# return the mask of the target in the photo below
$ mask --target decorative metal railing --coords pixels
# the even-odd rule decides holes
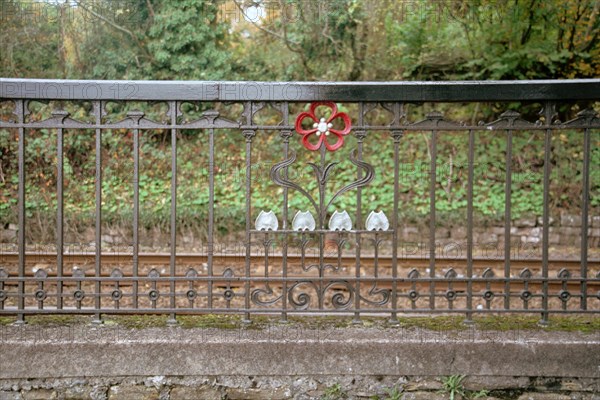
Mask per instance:
[[[13,117],[0,120],[0,129],[18,131],[18,225],[16,266],[0,265],[0,314],[17,315],[18,322],[25,322],[25,315],[61,313],[92,314],[100,322],[103,314],[128,313],[168,313],[170,322],[175,322],[177,314],[237,312],[249,321],[252,314],[280,314],[285,321],[290,313],[339,313],[352,315],[357,321],[366,314],[389,315],[393,323],[401,313],[463,313],[469,321],[475,313],[516,312],[539,313],[546,322],[550,313],[596,313],[600,311],[600,271],[588,255],[590,176],[592,138],[600,127],[600,118],[594,110],[600,100],[600,80],[492,82],[285,83],[223,82],[81,81],[0,79],[0,102],[13,102]],[[169,267],[166,272],[153,268],[142,272],[140,261],[139,214],[140,138],[147,129],[171,132],[171,231]],[[511,199],[512,137],[518,131],[538,131],[544,134],[542,240],[538,269],[527,268],[516,275],[511,269],[511,204],[519,199]],[[70,130],[96,135],[96,199],[94,264],[92,269],[66,268],[64,257],[64,135]],[[549,255],[549,208],[552,136],[563,130],[579,132],[583,138],[580,256],[575,269],[553,269]],[[31,274],[27,273],[25,145],[29,132],[39,129],[54,130],[57,142],[57,177],[56,264]],[[477,134],[499,134],[506,139],[505,219],[503,256],[498,277],[492,268],[475,270],[473,228],[474,152]],[[180,266],[177,250],[177,134],[182,130],[206,133],[208,150],[208,198],[206,270]],[[102,222],[102,132],[122,128],[133,133],[133,205],[131,257],[109,272],[103,263]],[[466,230],[466,253],[461,272],[441,266],[436,249],[436,164],[438,136],[449,132],[462,134],[468,143]],[[427,268],[407,268],[398,251],[400,222],[399,168],[403,155],[399,148],[404,136],[418,132],[428,134],[430,163],[429,212],[429,227]],[[239,200],[245,203],[245,235],[241,266],[215,255],[215,161],[224,154],[214,152],[220,132],[240,138],[239,145],[245,153],[245,184]],[[504,111],[493,121],[474,124],[455,122],[434,111],[417,121],[408,120],[406,107],[448,102],[495,103],[524,102],[542,106],[540,121],[528,121],[514,111]],[[253,205],[253,149],[260,136],[269,136],[276,145],[268,151],[281,154],[268,175],[281,194],[280,209],[263,211]],[[385,153],[393,157],[393,178],[385,184],[393,200],[385,210],[372,210],[363,194],[378,172],[371,161]],[[167,102],[167,121],[153,120],[140,110],[128,112],[123,120],[113,121],[106,118],[105,105],[110,102]],[[212,108],[193,120],[183,118],[182,103],[239,103],[243,110],[237,118],[227,118]],[[59,105],[67,102],[90,102],[93,107],[90,121],[75,119]],[[28,120],[30,101],[53,101],[51,118],[39,121]],[[555,119],[555,105],[584,103],[589,107],[564,123]],[[344,162],[347,153],[355,179],[345,186],[335,185],[340,162]],[[309,185],[290,176],[290,168],[306,161],[313,174]],[[279,114],[279,122],[261,125],[254,117],[268,105]],[[385,110],[390,118],[384,123],[368,124],[368,114],[375,109]],[[386,150],[369,146],[373,135],[388,137]],[[294,195],[303,198],[309,209],[291,209],[290,200]],[[337,206],[341,196],[354,196],[352,208]],[[264,249],[257,256],[252,249],[255,244]],[[273,242],[280,244],[275,255]],[[384,247],[391,254],[381,256]]]

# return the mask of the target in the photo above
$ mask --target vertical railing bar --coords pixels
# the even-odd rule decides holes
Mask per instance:
[[[582,216],[581,239],[581,265],[580,274],[582,279],[581,282],[581,310],[587,310],[587,276],[588,272],[587,268],[588,248],[588,231],[589,185],[590,163],[590,131],[588,127],[584,131],[583,167],[582,188]]]
[[[57,128],[57,199],[56,232],[57,267],[57,278],[60,278],[57,282],[57,309],[62,309],[63,303],[62,299],[63,291],[63,281],[62,283],[63,272],[64,230],[64,222],[63,218],[64,204],[64,178],[63,174],[64,170],[64,145],[63,128]]]
[[[325,242],[325,233],[321,232],[319,235],[319,279],[320,277],[318,288],[318,306],[319,310],[322,310],[324,306],[323,278],[325,274],[324,260]],[[320,217],[321,229],[325,229],[325,221],[326,213],[324,200],[325,198],[325,189],[323,185],[320,194]],[[326,149],[324,145],[322,145],[319,150],[320,156],[320,162],[321,168],[325,168]]]
[[[394,178],[393,195],[394,201],[393,205],[392,226],[393,231],[392,242],[392,291],[391,295],[392,309],[390,323],[394,324],[398,324],[397,313],[397,308],[398,299],[397,294],[398,280],[398,239],[399,219],[398,215],[399,209],[398,205],[399,199],[399,144],[403,134],[402,131],[397,130],[392,132],[392,136],[394,141]]]
[[[250,231],[251,227],[251,161],[252,139],[256,132],[252,130],[243,130],[243,134],[246,140],[246,185],[245,189],[246,201],[246,214],[245,251],[245,277],[249,278],[250,276],[251,237]],[[245,310],[243,321],[245,323],[251,323],[249,310],[250,308],[250,283],[247,279],[244,285]],[[251,109],[253,103],[249,102],[245,105]]]
[[[208,227],[207,260],[208,268],[207,272],[211,278],[214,272],[213,267],[214,241],[214,129],[210,128],[208,134],[209,132],[209,182]],[[212,281],[208,281],[208,308],[212,308],[213,301],[212,296],[213,286]]]
[[[170,229],[171,233],[170,260],[170,268],[169,272],[171,278],[176,275],[176,256],[177,234],[177,147],[177,129],[173,127],[177,124],[177,109],[178,105],[177,101],[170,101],[169,106],[171,127],[171,202]],[[170,307],[175,310],[176,304],[176,290],[175,283],[172,279],[170,283]],[[177,324],[176,313],[171,313],[168,319],[167,323],[171,325]]]
[[[466,322],[471,324],[472,320],[472,312],[473,306],[472,302],[473,296],[472,280],[473,274],[473,194],[474,172],[474,150],[475,134],[473,130],[469,130],[468,159],[468,176],[467,199],[467,279],[467,307]]]
[[[18,300],[17,302],[18,310],[24,310],[25,301],[24,292],[24,283],[23,279],[25,275],[25,194],[25,175],[25,130],[23,126],[24,122],[25,108],[28,105],[22,100],[16,100],[16,106],[17,118],[20,125],[18,129],[19,140],[18,147],[18,182],[19,180],[18,192],[18,275],[21,279],[18,283]],[[16,324],[25,324],[26,322],[23,313],[18,313]]]
[[[511,206],[512,184],[512,137],[513,133],[512,129],[508,129],[507,132],[505,161],[506,178],[505,185],[505,204],[504,227],[504,277],[506,278],[504,288],[504,309],[510,309],[510,279],[511,251]]]
[[[4,282],[3,280],[5,276],[4,275],[0,275],[0,291],[4,291]],[[4,301],[0,301],[0,310],[4,310]]]
[[[430,173],[430,202],[429,247],[429,274],[430,278],[435,278],[435,261],[436,253],[435,248],[436,208],[435,199],[436,177],[437,147],[437,131],[432,129],[431,138],[431,150]],[[435,309],[435,281],[430,281],[430,309]]]
[[[546,325],[548,322],[548,287],[549,251],[549,203],[550,199],[549,194],[550,177],[551,167],[550,162],[551,148],[552,130],[547,128],[545,132],[544,149],[543,186],[543,190],[542,243],[542,308],[543,310],[540,322],[541,325]],[[552,115],[552,103],[545,103],[545,125],[550,127]]]
[[[288,322],[287,309],[287,264],[288,242],[288,235],[286,232],[283,236],[282,251],[282,274],[284,279],[282,283],[282,305],[283,311],[281,315],[281,322],[285,323]],[[282,212],[283,216],[282,221],[282,227],[285,232],[288,228],[288,187],[283,187],[283,208]],[[283,139],[283,155],[285,160],[287,160],[289,156],[289,140],[292,134],[292,131],[281,131],[280,134]],[[285,126],[289,125],[289,102],[281,102],[283,122]],[[285,167],[283,171],[284,179],[288,180],[288,167]]]
[[[360,316],[360,304],[361,296],[360,292],[361,262],[361,234],[356,232],[355,239],[355,277],[357,278],[355,282],[355,311],[353,319],[353,323],[357,324],[361,323]],[[362,229],[362,188],[358,187],[356,190],[356,229]],[[363,141],[366,136],[366,131],[357,131],[355,134],[357,138],[357,159],[362,162],[363,152]],[[364,103],[360,102],[358,105],[358,123],[360,127],[364,126],[363,116],[364,112]],[[357,174],[357,180],[360,181],[363,176],[362,168],[359,168]]]
[[[101,277],[101,268],[102,264],[101,257],[102,247],[101,243],[102,228],[101,224],[102,208],[102,130],[96,127],[95,134],[95,171],[96,175],[95,184],[95,234],[95,266],[94,277]],[[101,307],[101,281],[95,281],[95,307],[97,311],[94,317],[93,323],[101,323],[102,321],[99,311]],[[103,103],[100,101],[94,101],[95,123],[97,127],[101,124]]]
[[[133,277],[138,279],[139,253],[139,128],[133,129],[134,143],[133,142],[134,149],[133,155],[134,161],[134,172],[133,183],[134,187],[133,200],[133,253],[132,257],[133,265]],[[134,279],[132,290],[133,294],[133,307],[137,309],[138,307],[138,280]],[[136,119],[136,126],[138,125],[138,121]]]

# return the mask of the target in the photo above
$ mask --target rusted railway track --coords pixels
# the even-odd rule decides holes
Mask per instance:
[[[253,272],[247,279],[239,275],[227,277],[217,274],[210,276],[199,272],[193,280],[180,273],[172,277],[165,275],[155,278],[142,275],[133,277],[128,273],[117,279],[105,271],[99,275],[88,274],[84,277],[74,277],[67,274],[60,278],[50,272],[43,280],[48,283],[60,281],[66,286],[73,286],[78,283],[89,284],[98,281],[105,285],[110,285],[118,280],[121,287],[131,287],[134,282],[156,284],[158,288],[169,285],[173,281],[182,284],[193,282],[200,284],[210,283],[215,290],[224,289],[243,289],[246,282],[250,281],[253,285],[263,285],[267,283],[276,290],[281,290],[284,281],[291,282],[307,281],[316,282],[347,282],[351,284],[360,281],[361,286],[368,288],[376,283],[378,289],[391,290],[394,284],[400,291],[410,289],[414,286],[424,289],[433,281],[439,290],[446,290],[450,281],[453,290],[459,293],[467,291],[467,278],[460,274],[454,279],[438,276],[432,278],[423,273],[419,278],[410,278],[404,273],[394,282],[389,276],[385,276],[392,265],[392,258],[388,256],[380,256],[377,260],[381,276],[377,278],[365,276],[358,278],[351,276],[355,260],[355,256],[326,257],[324,261],[333,264],[340,262],[349,268],[342,273],[332,273],[320,278],[316,269],[299,274],[298,267],[289,273],[286,278],[282,278],[281,272],[273,272],[266,279],[263,273]],[[547,280],[549,291],[567,290],[576,291],[581,288],[581,280],[576,276],[581,266],[581,261],[572,259],[552,259],[548,261],[548,270],[553,272]],[[486,269],[504,269],[504,260],[499,258],[474,258],[473,263],[474,278],[470,281],[475,289],[485,289],[500,293],[504,290],[506,280],[499,274],[490,278],[482,278],[480,273]],[[542,260],[538,258],[511,259],[511,285],[520,291],[526,281],[530,291],[541,290],[543,283],[541,277],[534,275],[527,279],[518,279],[518,272],[525,268],[535,271],[542,268]],[[157,266],[168,266],[170,259],[170,253],[140,253],[138,259],[140,265]],[[399,257],[397,261],[398,269],[402,271],[429,268],[429,259],[421,257]],[[103,254],[100,260],[103,266],[127,268],[131,263],[131,255],[117,254]],[[65,265],[88,265],[95,263],[95,255],[91,253],[72,253],[63,255]],[[244,255],[234,254],[226,254],[213,256],[213,263],[226,267],[241,267],[245,259]],[[193,266],[207,263],[208,257],[204,254],[181,253],[176,256],[177,265]],[[26,255],[26,265],[45,264],[51,266],[56,260],[56,253],[35,253]],[[441,257],[436,259],[436,266],[441,273],[449,268],[465,268],[468,260],[455,258]],[[5,265],[18,263],[18,253],[2,253],[0,257],[0,269]],[[588,294],[600,291],[600,280],[589,275],[587,285]],[[587,260],[588,271],[594,271],[594,276],[600,272],[600,259]],[[38,281],[32,269],[28,268],[22,278],[30,285]],[[252,254],[250,258],[251,264],[265,265],[265,254]],[[371,270],[374,263],[373,256],[361,257],[363,269]],[[299,265],[303,258],[298,254],[287,255],[287,260],[290,265]],[[282,255],[269,255],[269,264],[274,266],[281,265]],[[4,284],[8,286],[17,284],[19,278],[14,273],[4,280]],[[557,272],[563,269],[576,274],[567,279],[557,277]],[[310,258],[306,257],[306,265],[310,264]]]
[[[210,276],[200,273],[193,279],[180,274],[170,277],[166,275],[156,278],[144,276],[132,277],[127,274],[118,279],[121,286],[131,286],[135,281],[151,283],[155,281],[158,286],[167,285],[172,281],[183,283],[193,281],[201,283],[210,281],[214,288],[243,288],[246,281],[250,281],[255,284],[268,283],[275,288],[281,288],[283,279],[279,271],[266,278],[262,274],[254,273],[247,279],[241,276],[224,277],[219,274]],[[290,282],[305,281],[344,281],[352,283],[358,280],[365,286],[369,286],[376,282],[379,289],[391,289],[394,283],[389,276],[382,276],[378,278],[362,276],[358,278],[349,275],[350,270],[342,274],[338,273],[319,278],[315,269],[299,274],[295,271],[289,274],[285,280]],[[499,276],[484,279],[479,276],[486,269],[504,268],[504,260],[499,258],[474,258],[473,263],[474,277],[472,282],[475,287],[489,285],[489,290],[502,292],[506,280]],[[511,285],[522,286],[525,281],[533,289],[539,289],[542,284],[541,278],[534,275],[528,279],[519,279],[516,274],[526,267],[533,271],[542,268],[542,260],[538,258],[511,259]],[[410,288],[416,281],[416,285],[426,285],[433,281],[441,288],[448,286],[448,278],[442,277],[430,278],[423,274],[419,278],[413,279],[401,274],[396,282],[398,289]],[[554,274],[549,276],[548,285],[550,290],[575,290],[581,287],[577,275],[567,279],[559,278]],[[171,254],[161,253],[140,253],[138,259],[140,265],[159,266],[168,266]],[[66,275],[59,279],[67,286],[78,282],[102,281],[105,285],[117,280],[108,273],[104,273],[77,278]],[[564,269],[571,272],[578,272],[581,266],[581,260],[565,259],[552,259],[547,262],[549,270],[555,272]],[[429,268],[429,259],[420,257],[402,257],[397,260],[398,270]],[[208,260],[207,255],[203,254],[181,253],[176,256],[177,265],[193,266],[205,264]],[[128,266],[131,262],[131,255],[115,254],[103,254],[101,260],[102,266]],[[93,253],[73,253],[64,255],[64,264],[85,265],[96,261]],[[237,254],[215,255],[212,262],[227,267],[244,265],[244,256]],[[441,271],[450,268],[465,268],[468,260],[441,257],[436,259],[436,266]],[[26,264],[44,263],[51,265],[56,259],[56,253],[36,253],[26,255]],[[326,257],[324,262],[335,263],[340,261],[350,269],[354,268],[355,256]],[[12,253],[0,254],[0,268],[5,264],[17,264],[19,255]],[[392,266],[392,257],[381,255],[378,259],[378,267],[383,273]],[[455,291],[465,291],[467,283],[464,276],[458,275],[456,279],[451,280]],[[587,260],[587,269],[597,274],[600,269],[600,259]],[[265,264],[264,254],[253,254],[250,258],[252,264]],[[364,269],[371,269],[375,259],[371,256],[361,257]],[[596,291],[600,289],[599,280],[592,279],[587,283],[588,291]],[[298,254],[287,255],[287,260],[290,265],[301,263],[302,259]],[[269,265],[281,265],[282,255],[269,255]],[[36,277],[29,268],[23,276],[27,282],[36,282]],[[44,281],[49,282],[60,280],[53,274],[48,274]],[[16,276],[12,273],[4,284],[16,283]]]

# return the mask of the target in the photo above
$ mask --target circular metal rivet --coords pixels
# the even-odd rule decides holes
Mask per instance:
[[[457,293],[453,290],[448,290],[445,295],[445,297],[449,300],[455,300],[457,296]]]
[[[81,290],[76,290],[73,294],[74,298],[78,301],[82,301],[85,296],[85,292]]]
[[[419,298],[419,293],[417,291],[413,290],[412,290],[408,293],[408,297],[413,301]]]
[[[35,296],[36,300],[41,301],[45,300],[47,296],[45,291],[40,289],[35,292]]]
[[[158,290],[150,290],[148,293],[150,300],[157,300],[160,296],[160,294]]]
[[[490,300],[494,297],[494,293],[492,291],[488,290],[483,293],[483,298],[486,300]]]
[[[562,290],[559,294],[560,299],[563,301],[567,301],[571,298],[571,294],[567,291],[566,290]]]
[[[194,300],[197,296],[197,292],[194,290],[188,290],[186,293],[186,298],[187,296],[188,300]]]
[[[111,298],[115,301],[117,301],[121,299],[123,295],[121,290],[117,289],[111,292]]]
[[[532,294],[531,292],[526,290],[527,291],[523,291],[520,296],[522,300],[524,300],[526,301],[531,299],[532,298]]]
[[[228,289],[224,291],[223,295],[226,300],[230,300],[234,298],[235,294],[232,289]]]

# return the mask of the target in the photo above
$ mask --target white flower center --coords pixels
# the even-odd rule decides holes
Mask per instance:
[[[328,125],[325,119],[326,118],[321,118],[319,123],[318,124],[317,128],[319,132],[324,133],[328,131]]]
[[[313,124],[313,128],[317,128],[316,136],[320,136],[323,132],[327,136],[330,134],[329,129],[334,125],[331,123],[327,123],[325,118],[321,118],[319,123],[315,123]]]

